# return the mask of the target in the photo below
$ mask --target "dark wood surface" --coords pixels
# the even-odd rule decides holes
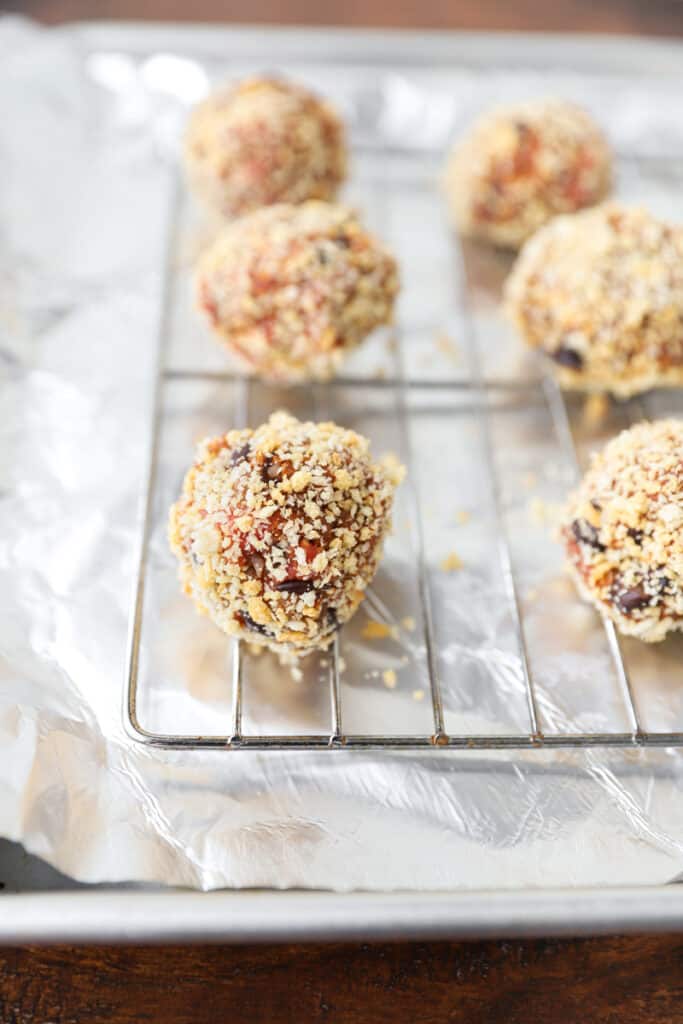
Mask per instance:
[[[662,35],[683,34],[683,4],[678,0],[526,0],[250,0],[193,0],[192,4],[184,0],[0,0],[0,9],[20,11],[49,23],[91,18],[303,24],[414,27],[437,29],[447,28],[614,32],[632,34],[645,33]]]
[[[0,952],[0,1021],[4,1024],[147,1024],[247,1024],[323,1021],[339,1024],[466,1024],[647,1024],[673,1024],[683,1020],[683,938],[643,937],[592,940],[461,943],[163,948],[22,949]]]
[[[554,1024],[638,1024],[683,1022],[683,938],[662,936],[561,941],[551,940],[513,942],[160,948],[64,948],[0,950],[0,1024],[199,1024],[328,1021],[338,1024],[441,1024],[498,1024]],[[334,24],[407,27],[585,31],[683,35],[683,3],[616,0],[412,0],[406,3],[383,0],[258,0],[221,3],[211,0],[61,0],[0,0],[0,10],[19,11],[50,23],[89,18],[110,18],[304,24]]]

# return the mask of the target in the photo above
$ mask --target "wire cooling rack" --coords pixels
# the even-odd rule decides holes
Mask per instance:
[[[529,653],[518,579],[506,525],[491,417],[500,403],[518,403],[521,408],[544,405],[563,457],[579,473],[568,407],[553,380],[543,375],[529,378],[491,373],[491,362],[482,367],[482,344],[473,320],[472,258],[456,238],[448,240],[453,263],[460,342],[466,353],[464,374],[419,375],[417,380],[406,367],[407,337],[415,327],[397,323],[389,373],[345,376],[311,389],[314,413],[319,419],[334,416],[335,396],[345,390],[388,397],[401,456],[407,467],[405,487],[415,520],[414,570],[424,626],[425,660],[431,704],[431,727],[413,734],[346,729],[339,638],[335,638],[326,669],[330,727],[313,734],[264,734],[244,726],[245,656],[240,644],[235,642],[229,681],[232,693],[231,725],[224,735],[196,735],[144,728],[140,713],[140,667],[144,633],[146,581],[150,568],[150,545],[165,395],[169,387],[188,387],[201,382],[233,387],[238,397],[237,408],[227,428],[247,423],[250,383],[224,369],[176,365],[168,357],[167,338],[178,276],[173,267],[183,195],[177,187],[173,196],[151,433],[151,448],[145,487],[130,633],[125,701],[125,721],[130,736],[145,744],[174,749],[395,749],[528,749],[594,747],[682,746],[683,732],[646,729],[614,628],[606,619],[602,624],[622,708],[624,729],[588,731],[571,722],[549,731],[543,727],[537,684]],[[476,424],[481,436],[484,467],[490,486],[493,523],[504,590],[511,614],[522,669],[527,725],[520,730],[480,734],[447,728],[424,540],[424,523],[418,491],[416,465],[408,423],[423,396],[437,397],[447,410],[456,402]],[[377,233],[387,237],[387,208],[408,203],[414,183],[411,177],[386,178],[380,169],[366,189],[364,201],[372,207]],[[624,407],[622,425],[643,417],[647,411],[636,401]],[[422,176],[419,187],[434,189],[434,203],[441,202],[430,175]],[[195,614],[188,601],[187,616]]]

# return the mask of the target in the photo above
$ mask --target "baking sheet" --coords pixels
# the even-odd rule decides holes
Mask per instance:
[[[175,202],[177,140],[186,110],[213,78],[254,70],[254,60],[196,60],[182,48],[141,57],[80,47],[78,33],[51,33],[8,18],[0,24],[0,144],[7,173],[0,198],[2,327],[3,601],[0,734],[7,756],[0,777],[0,829],[72,876],[91,881],[133,879],[199,887],[238,886],[442,889],[667,882],[681,871],[680,753],[673,751],[535,751],[531,753],[162,753],[132,745],[121,729],[120,701],[149,408],[169,225],[174,269],[165,334],[172,367],[216,367],[220,355],[188,312],[187,267],[201,237],[187,204]],[[676,118],[676,80],[531,69],[513,61],[493,72],[462,66],[385,65],[269,55],[266,36],[260,68],[278,67],[336,97],[353,125],[354,175],[346,196],[399,252],[405,284],[398,317],[398,350],[411,380],[467,377],[475,354],[489,377],[527,378],[535,373],[501,322],[495,301],[504,265],[484,250],[453,251],[435,184],[444,146],[476,110],[501,96],[554,92],[579,99],[602,117],[621,155],[619,191],[679,219],[681,131]],[[448,729],[497,732],[526,729],[520,653],[500,572],[481,419],[468,396],[417,388],[411,389],[406,430],[416,456],[413,486],[402,492],[396,532],[374,589],[375,607],[399,620],[412,612],[417,626],[385,646],[362,641],[362,615],[344,633],[343,701],[349,730],[428,728],[425,653],[414,581],[415,501],[420,504]],[[259,386],[174,384],[164,390],[161,470],[157,488],[144,648],[144,724],[217,730],[230,707],[228,649],[178,597],[161,524],[198,433],[227,425],[243,412],[254,422],[282,401],[295,411],[322,411],[367,432],[378,449],[396,446],[397,403],[380,381],[395,368],[396,346],[381,332],[349,363],[348,372],[378,384],[273,395]],[[562,577],[547,523],[536,522],[528,506],[562,499],[572,472],[558,446],[548,404],[540,387],[527,402],[507,398],[492,409],[491,424],[506,525],[525,609],[530,656],[546,730],[624,728],[623,707],[599,621],[577,603]],[[264,657],[247,667],[248,723],[261,731],[317,730],[324,708],[314,664],[297,684]],[[656,652],[627,648],[641,714],[650,729],[682,728],[677,683],[681,646],[675,641]],[[464,560],[463,572],[444,575],[438,564],[453,547]],[[583,451],[597,441],[576,408],[573,420]],[[681,410],[677,395],[654,396],[652,410]],[[396,666],[396,689],[384,687],[381,670]],[[634,410],[618,408],[607,432]]]

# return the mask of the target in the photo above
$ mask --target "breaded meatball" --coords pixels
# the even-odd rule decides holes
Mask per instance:
[[[309,199],[333,199],[346,173],[346,146],[343,126],[332,107],[303,88],[281,80],[266,78],[250,78],[231,88],[220,90],[196,107],[190,117],[185,143],[185,162],[189,183],[197,198],[210,210],[230,219],[263,206],[281,202],[299,203]]]
[[[186,475],[182,496],[171,509],[169,533],[172,550],[178,556],[183,587],[198,608],[226,633],[296,657],[329,646],[337,629],[353,615],[378,567],[385,537],[390,528],[394,491],[403,471],[393,457],[373,462],[367,439],[331,423],[301,422],[280,411],[256,430],[235,430],[199,445],[195,462]]]
[[[284,382],[328,378],[335,373],[344,356],[378,326],[390,322],[398,286],[398,274],[395,260],[378,241],[368,234],[351,211],[333,204],[313,201],[297,206],[281,204],[259,210],[230,224],[199,261],[196,276],[197,302],[216,334],[247,368],[262,378]]]
[[[506,284],[506,307],[525,341],[549,355],[561,387],[588,391],[605,391],[624,398],[657,386],[683,386],[683,230],[656,219],[643,210],[608,203],[591,211],[552,221],[526,244]]]
[[[683,421],[671,419],[652,423],[645,422],[621,433],[596,457],[569,504],[561,532],[570,567],[583,596],[611,618],[622,633],[650,642],[660,641],[671,631],[683,629]]]
[[[482,239],[502,247],[516,249],[539,228],[554,216],[594,205],[608,194],[611,184],[611,153],[602,133],[587,113],[574,105],[560,100],[532,102],[500,109],[485,115],[454,149],[446,171],[446,190],[455,222],[464,235]]]

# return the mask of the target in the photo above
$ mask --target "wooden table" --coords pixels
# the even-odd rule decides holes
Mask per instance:
[[[514,942],[220,947],[116,948],[111,947],[28,949],[0,952],[0,1020],[5,1024],[210,1024],[271,1024],[328,1021],[332,1024],[461,1024],[574,1024],[645,1024],[673,1024],[683,1020],[683,937],[644,937],[563,941],[549,940]]]
[[[439,1024],[443,1022],[478,1024],[549,1022],[597,1024],[673,1024],[683,1020],[683,937],[660,936],[560,941],[554,940],[472,943],[429,943],[171,948],[109,947],[0,950],[0,1024],[144,1024],[220,1024],[225,1020],[270,1024],[327,1020],[339,1024]],[[236,2],[165,0],[0,0],[0,9],[20,11],[52,24],[72,19],[111,18],[451,28],[586,31],[683,35],[683,3],[570,0],[414,0],[410,3],[375,0],[240,0]]]
[[[18,10],[49,23],[88,18],[234,22],[272,24],[387,26],[440,29],[490,29],[638,33],[666,35],[683,34],[683,4],[674,0],[603,0],[478,0],[193,0],[192,4],[183,0],[0,0],[0,10]]]

